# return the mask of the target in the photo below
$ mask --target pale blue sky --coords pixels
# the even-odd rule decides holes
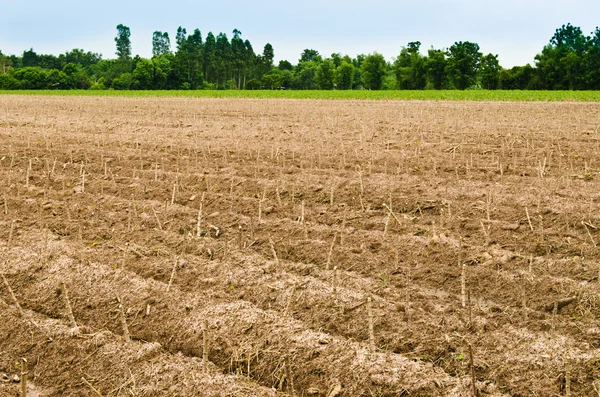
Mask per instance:
[[[234,27],[243,32],[242,38],[250,40],[256,53],[262,52],[265,43],[270,42],[274,47],[276,60],[287,59],[296,64],[303,48],[312,48],[327,56],[334,51],[353,56],[359,53],[381,52],[390,60],[410,41],[421,41],[423,53],[430,47],[447,48],[456,41],[473,41],[480,45],[482,52],[498,54],[502,66],[507,67],[533,62],[533,58],[548,42],[556,28],[568,22],[581,27],[586,35],[600,25],[600,0],[508,0],[491,2],[470,0],[422,0],[418,1],[348,0],[309,0],[295,2],[241,1],[201,1],[181,0],[171,1],[107,0],[91,2],[80,0],[54,1],[50,0],[40,1],[0,0],[0,50],[6,54],[20,54],[31,46],[36,52],[59,54],[76,47],[100,53],[106,58],[114,58],[116,25],[121,23],[131,28],[133,52],[145,57],[151,56],[151,37],[154,30],[167,31],[173,42],[177,27],[181,25],[190,32],[199,27],[204,38],[209,31],[227,33],[229,38]]]

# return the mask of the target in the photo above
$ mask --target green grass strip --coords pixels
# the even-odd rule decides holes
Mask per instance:
[[[205,98],[254,98],[265,99],[269,98],[359,100],[423,100],[446,101],[513,101],[536,102],[600,102],[600,91],[546,91],[468,90],[464,91],[452,90],[411,91],[405,90],[381,91],[369,91],[365,90],[353,91],[333,91],[317,90],[313,91],[297,90],[265,90],[255,91],[233,90],[162,91],[155,91],[77,90],[64,91],[58,90],[27,90],[5,91],[0,90],[0,95],[43,95],[66,96],[99,96],[122,97],[182,97]]]

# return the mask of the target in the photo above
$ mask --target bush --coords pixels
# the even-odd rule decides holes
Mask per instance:
[[[248,81],[247,80],[246,84],[244,88],[247,90],[260,90],[261,88],[261,82],[257,79],[252,79]]]
[[[27,67],[16,70],[13,77],[19,81],[22,89],[43,89],[47,88],[47,72],[41,68],[35,67]]]
[[[21,83],[11,75],[7,74],[1,74],[0,77],[0,89],[5,90],[16,90],[21,88]]]
[[[111,87],[116,90],[126,90],[130,89],[132,82],[133,78],[131,73],[123,73],[122,75],[117,78],[113,79],[112,82]]]

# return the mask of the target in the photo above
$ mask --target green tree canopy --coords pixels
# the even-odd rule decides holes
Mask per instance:
[[[467,42],[457,42],[452,45],[447,52],[448,57],[445,71],[451,87],[462,90],[468,88],[476,83],[477,74],[480,66],[481,55],[479,44],[466,41]]]
[[[119,60],[130,60],[132,55],[132,51],[130,38],[131,34],[129,27],[119,24],[117,27],[117,35],[114,40],[116,44],[116,54]]]
[[[365,88],[372,90],[379,90],[383,88],[383,82],[387,69],[387,64],[383,55],[376,52],[367,56],[366,57],[360,67]]]

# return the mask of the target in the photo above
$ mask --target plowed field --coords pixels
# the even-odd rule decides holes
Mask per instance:
[[[19,396],[24,377],[30,395],[43,396],[473,396],[600,396],[600,125],[600,104],[400,101],[331,101],[276,99],[135,98],[0,96],[0,274],[0,396]]]

